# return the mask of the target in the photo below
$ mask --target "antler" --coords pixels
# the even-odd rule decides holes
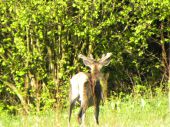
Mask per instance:
[[[84,60],[88,60],[90,62],[94,62],[95,61],[92,55],[89,56],[91,57],[87,57],[81,54],[80,53],[78,57]]]

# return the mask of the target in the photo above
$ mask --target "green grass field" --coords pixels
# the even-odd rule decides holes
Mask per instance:
[[[151,99],[148,99],[139,97],[135,99],[135,98],[114,99],[111,100],[113,101],[106,102],[103,107],[102,105],[100,108],[100,114],[99,118],[100,126],[103,127],[170,127],[170,114],[168,111],[168,102],[167,97],[163,96],[158,96],[160,97],[155,97]],[[48,110],[50,111],[45,111],[41,112],[36,115],[23,116],[19,115],[15,116],[11,116],[5,113],[1,113],[0,116],[0,127],[67,127],[68,123],[68,114],[67,110],[60,111],[56,111]],[[86,126],[89,127],[93,127],[95,126],[94,121],[93,111],[93,107],[92,107],[87,110],[86,117]],[[71,124],[72,127],[77,127],[79,126],[77,122],[77,115],[79,108],[75,108],[72,115]]]

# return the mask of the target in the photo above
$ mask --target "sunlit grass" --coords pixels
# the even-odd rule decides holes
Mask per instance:
[[[100,114],[99,118],[100,126],[103,127],[170,127],[170,113],[168,113],[168,106],[167,97],[163,96],[159,96],[152,99],[148,99],[140,97],[139,98],[117,99],[111,99],[111,101],[105,103],[105,105],[100,107]],[[60,111],[56,111],[48,110],[50,111],[45,111],[38,113],[38,115],[33,114],[28,116],[23,116],[19,115],[15,116],[11,116],[5,113],[1,113],[0,116],[0,127],[67,127],[68,123],[68,114],[67,110]],[[93,127],[95,126],[93,113],[93,107],[92,107],[87,110],[86,117],[86,126],[89,127]],[[71,126],[73,127],[77,127],[79,126],[77,122],[77,115],[79,108],[75,108],[73,111],[71,121]]]

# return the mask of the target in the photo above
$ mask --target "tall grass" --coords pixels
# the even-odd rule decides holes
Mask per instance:
[[[161,95],[153,98],[136,97],[126,97],[122,99],[116,98],[112,99],[104,104],[105,105],[100,107],[100,114],[99,118],[100,126],[103,127],[170,127],[170,114],[168,111],[168,99],[165,95]],[[35,114],[31,114],[28,116],[24,116],[20,115],[14,116],[9,115],[6,113],[1,113],[0,116],[0,127],[67,127],[68,118],[68,114],[67,110],[58,111],[48,110],[50,111],[45,111]],[[93,111],[93,107],[92,107],[87,110],[86,117],[86,126],[89,127],[93,127],[95,126],[94,121]],[[77,115],[79,108],[75,108],[73,111],[71,121],[71,126],[73,127],[77,127],[79,126],[77,122]]]

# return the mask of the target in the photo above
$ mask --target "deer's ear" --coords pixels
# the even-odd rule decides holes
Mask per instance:
[[[91,69],[92,63],[92,62],[88,60],[83,60],[84,65],[90,67]]]
[[[85,66],[87,66],[91,68],[94,60],[85,56],[81,54],[78,56],[78,57],[82,59]]]
[[[110,63],[111,59],[110,58],[106,60],[99,63],[103,66],[108,66]]]
[[[112,53],[107,53],[107,54],[102,56],[102,57],[99,61],[99,63],[103,66],[108,66],[111,60]]]

